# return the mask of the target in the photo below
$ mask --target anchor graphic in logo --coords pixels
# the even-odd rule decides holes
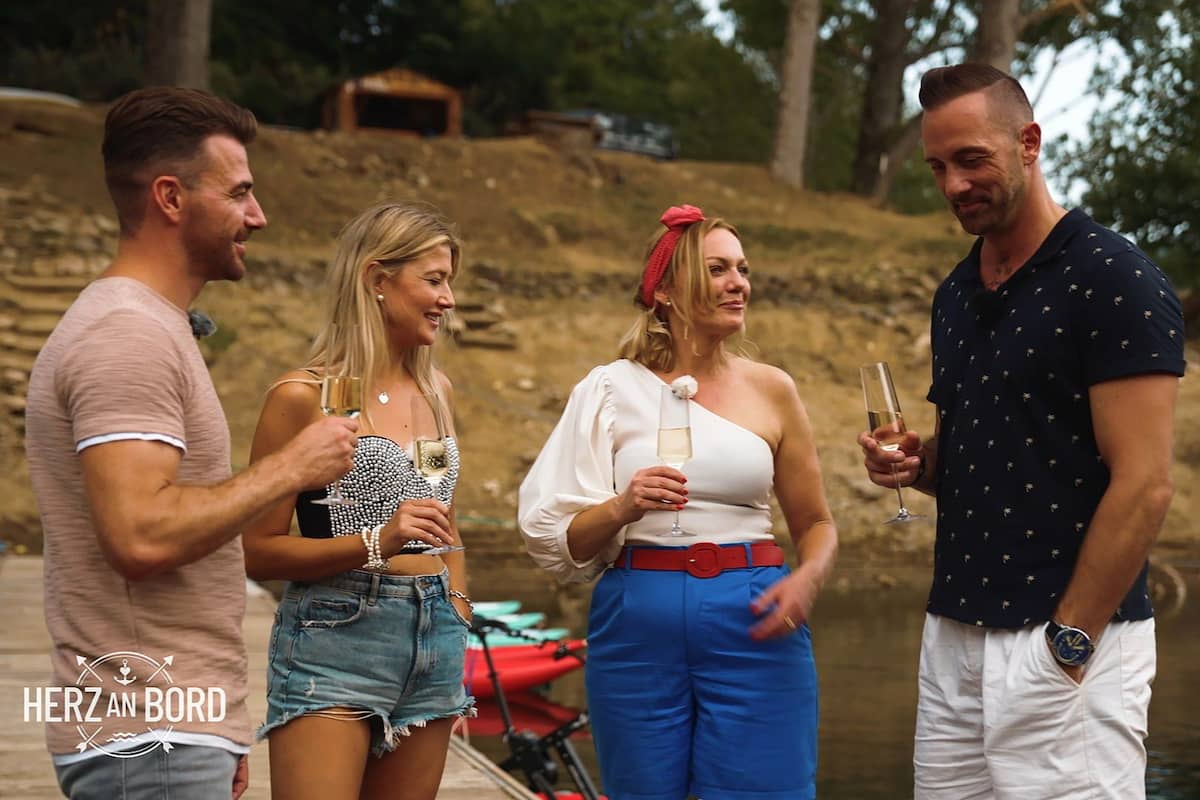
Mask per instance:
[[[167,655],[161,660],[133,651],[117,651],[91,659],[81,655],[76,655],[76,663],[80,670],[76,686],[98,685],[108,691],[111,686],[110,681],[123,687],[139,680],[129,662],[133,660],[153,670],[141,681],[145,687],[157,683],[168,686],[174,682],[169,670],[174,665],[174,655]],[[120,727],[124,722],[120,715],[113,716],[110,712],[105,726],[100,726],[90,731],[82,725],[74,726],[81,740],[75,749],[81,753],[91,748],[116,758],[134,758],[160,748],[168,753],[174,747],[166,738],[173,730],[173,725],[167,725],[161,730],[149,727],[141,731],[116,730],[102,738],[101,733],[114,722]],[[128,749],[122,749],[130,740],[150,737]],[[110,663],[120,660],[120,666],[113,670]]]
[[[113,677],[116,682],[126,686],[137,680],[136,677],[129,677],[132,670],[129,666],[128,659],[122,659],[122,664],[118,671],[120,672],[121,676],[119,677]]]

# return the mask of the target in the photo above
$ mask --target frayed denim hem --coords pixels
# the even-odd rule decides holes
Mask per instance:
[[[399,745],[400,737],[410,735],[413,727],[422,728],[432,721],[454,717],[474,718],[477,714],[474,697],[468,697],[466,702],[451,712],[427,715],[405,719],[397,723],[393,723],[388,720],[384,719],[384,734],[382,740],[372,746],[372,754],[377,757],[381,757],[394,750]]]
[[[298,718],[305,716],[317,716],[348,721],[358,721],[367,720],[377,717],[384,723],[385,730],[391,727],[386,711],[362,707],[358,708],[342,703],[329,703],[322,705],[303,708],[263,724],[255,731],[255,742],[260,742],[266,738],[270,732]],[[329,709],[346,709],[340,713],[329,713]]]

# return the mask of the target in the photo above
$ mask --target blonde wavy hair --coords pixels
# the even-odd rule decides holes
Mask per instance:
[[[703,241],[709,232],[718,228],[727,230],[740,240],[740,236],[734,226],[720,218],[709,218],[689,226],[680,237],[658,288],[675,291],[674,309],[683,330],[677,332],[671,330],[666,311],[656,301],[648,308],[642,299],[640,279],[634,303],[640,310],[634,322],[621,338],[618,348],[619,357],[633,360],[655,371],[670,372],[674,366],[674,338],[677,333],[684,342],[688,339],[693,320],[698,314],[717,309],[710,288],[710,279],[703,252]],[[646,262],[658,241],[667,231],[661,228],[648,243],[642,263]],[[727,353],[723,344],[717,357],[722,360]],[[739,336],[735,351],[741,355],[743,350]]]
[[[431,205],[416,203],[388,203],[369,208],[351,221],[339,233],[335,255],[325,279],[325,324],[313,343],[306,367],[317,373],[340,373],[361,376],[365,393],[373,390],[376,378],[388,367],[389,352],[382,308],[374,297],[375,291],[367,282],[366,272],[371,262],[378,262],[380,270],[390,278],[412,261],[421,258],[440,246],[448,247],[451,258],[451,281],[457,275],[461,258],[461,243],[452,225]],[[402,366],[414,379],[420,391],[436,402],[434,411],[447,421],[451,419],[448,401],[436,377],[432,346],[415,346],[402,354]]]

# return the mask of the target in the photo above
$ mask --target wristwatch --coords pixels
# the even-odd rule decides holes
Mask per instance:
[[[1051,619],[1046,624],[1045,633],[1055,659],[1060,663],[1066,666],[1082,666],[1088,661],[1094,651],[1094,645],[1086,632],[1078,628],[1062,625]]]

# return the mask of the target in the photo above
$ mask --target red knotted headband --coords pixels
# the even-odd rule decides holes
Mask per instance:
[[[654,308],[654,294],[666,272],[676,246],[686,227],[705,219],[702,209],[689,205],[669,207],[663,214],[659,221],[669,229],[660,238],[648,257],[643,274],[640,297],[646,308]]]

